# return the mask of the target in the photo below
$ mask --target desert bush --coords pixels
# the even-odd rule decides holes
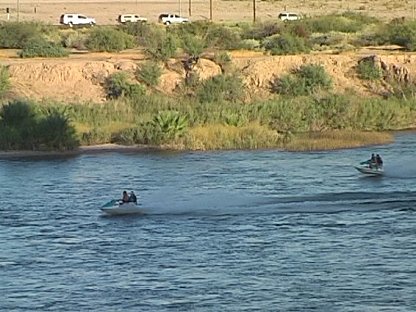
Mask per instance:
[[[256,50],[260,48],[261,46],[261,42],[259,40],[251,39],[243,39],[241,43],[241,47],[242,49],[251,50]]]
[[[134,47],[134,41],[132,36],[121,31],[111,28],[95,28],[89,35],[86,44],[87,48],[93,51],[97,51],[101,52],[105,51],[110,52],[119,51]]]
[[[221,49],[228,50],[236,50],[242,48],[242,40],[238,30],[226,26],[220,25],[214,25],[209,28],[208,32],[205,38],[208,47]]]
[[[9,90],[10,86],[9,74],[8,67],[0,65],[0,98],[4,96],[7,91]]]
[[[285,23],[285,27],[282,29],[281,34],[288,33],[293,35],[297,37],[300,37],[308,40],[311,35],[311,32],[307,27],[306,25],[301,22],[303,21],[295,21],[292,23]]]
[[[125,94],[128,89],[129,86],[128,77],[127,73],[123,72],[117,72],[107,77],[106,81],[104,86],[106,91],[107,97],[110,99],[115,99],[121,97]]]
[[[243,28],[243,30],[241,36],[244,39],[250,39],[261,40],[274,35],[277,34],[281,33],[281,26],[279,23],[272,21],[273,22],[256,23],[247,27]]]
[[[164,62],[175,56],[178,46],[177,38],[171,34],[167,34],[164,32],[158,31],[153,33],[153,38],[149,38],[149,40],[145,42],[146,48],[146,52],[153,60],[158,61],[162,61]]]
[[[69,55],[69,51],[60,45],[52,42],[49,42],[42,38],[35,38],[26,42],[22,49],[18,54],[22,58],[45,57],[65,57]]]
[[[389,91],[387,95],[390,98],[405,100],[411,100],[416,98],[416,85],[414,81],[401,81],[394,78],[395,77],[388,76],[385,81],[389,86]]]
[[[0,48],[23,48],[27,43],[27,42],[32,40],[47,36],[53,32],[57,32],[58,31],[51,26],[36,22],[5,22],[0,24]]]
[[[240,77],[232,75],[225,75],[224,74],[220,75],[214,76],[202,82],[196,92],[199,102],[203,103],[216,102],[227,101],[236,102],[242,100],[244,96],[244,89],[242,81]]]
[[[197,36],[193,35],[186,35],[182,37],[181,45],[184,52],[186,53],[191,57],[199,57],[203,52],[205,48],[205,43],[202,37]]]
[[[305,95],[311,94],[315,92],[320,89],[327,90],[331,87],[332,82],[330,76],[326,72],[323,66],[319,65],[311,64],[303,65],[296,69],[290,74],[282,77],[275,77],[271,82],[271,90],[276,93],[294,96]]]
[[[230,54],[226,52],[218,52],[214,54],[214,56],[213,61],[221,67],[222,73],[226,72],[228,68],[229,69],[230,68],[232,59]]]
[[[273,36],[269,38],[263,42],[263,46],[265,50],[270,51],[272,55],[284,55],[288,54],[309,53],[310,49],[309,43],[303,38],[293,35],[289,33],[285,33],[285,34]]]
[[[311,33],[326,33],[333,32],[354,33],[362,30],[367,22],[363,19],[355,18],[355,15],[349,14],[345,14],[343,15],[327,15],[314,17],[306,19],[301,22]]]
[[[156,62],[152,61],[147,61],[139,66],[135,73],[138,80],[144,83],[149,86],[154,87],[158,85],[162,73],[162,69],[160,65]]]
[[[154,30],[154,26],[150,24],[146,23],[124,23],[126,24],[119,25],[118,28],[119,30],[132,36],[135,37],[139,45],[142,45],[153,37]]]
[[[169,28],[169,32],[174,35],[178,38],[181,39],[188,35],[204,38],[208,32],[210,28],[215,27],[217,26],[210,21],[194,21],[191,23],[185,23],[179,24]]]
[[[68,33],[64,34],[62,39],[64,47],[69,48],[74,48],[78,50],[85,50],[86,48],[86,43],[88,39],[88,34],[79,30],[73,30],[71,29]]]
[[[107,98],[112,99],[116,99],[121,97],[132,98],[136,98],[143,96],[145,93],[145,89],[141,85],[132,83],[129,80],[129,76],[124,72],[117,72],[107,77],[107,78],[104,84],[104,87],[106,91]]]
[[[364,80],[380,80],[382,77],[382,71],[380,67],[375,64],[373,60],[369,59],[363,59],[359,61],[357,67],[356,65],[356,70],[359,77]]]
[[[331,32],[326,34],[321,34],[313,36],[312,35],[311,42],[313,46],[314,44],[314,50],[322,49],[322,47],[335,47],[341,44],[345,41],[345,35],[341,33]],[[319,47],[320,48],[315,48],[315,47]]]
[[[403,46],[406,50],[411,51],[416,51],[416,21],[409,21],[392,21],[387,27],[382,30],[386,31],[382,34],[381,29],[378,34],[379,37],[385,38],[384,43],[388,43]]]

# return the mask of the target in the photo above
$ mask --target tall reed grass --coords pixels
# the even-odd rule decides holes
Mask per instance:
[[[82,144],[94,144],[109,143],[161,145],[181,149],[199,149],[203,150],[218,149],[284,148],[298,150],[323,149],[332,149],[390,142],[393,136],[382,134],[391,130],[409,129],[415,126],[416,114],[416,100],[380,99],[363,99],[353,94],[348,95],[324,94],[291,98],[276,98],[261,102],[247,103],[223,101],[201,102],[185,97],[176,98],[154,93],[135,99],[122,98],[109,101],[104,104],[69,105],[67,113],[76,129]]]

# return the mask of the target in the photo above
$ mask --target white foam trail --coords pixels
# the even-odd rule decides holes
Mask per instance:
[[[413,159],[412,161],[408,160],[409,161],[402,162],[395,164],[390,164],[387,166],[385,166],[384,172],[384,176],[388,177],[397,178],[416,178],[416,164]]]

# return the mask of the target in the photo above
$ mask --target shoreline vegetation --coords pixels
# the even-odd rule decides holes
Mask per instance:
[[[55,157],[70,157],[88,154],[117,153],[140,153],[163,152],[183,152],[184,150],[173,149],[169,147],[159,146],[137,145],[124,145],[108,143],[98,145],[82,146],[69,150],[64,151],[56,150],[0,150],[0,159],[20,158]],[[293,147],[290,145],[285,148],[265,148],[261,150],[269,150],[295,152],[324,151],[377,146],[394,142],[394,135],[397,133],[410,132],[416,134],[416,129],[410,129],[391,132],[377,133],[368,134],[373,138],[370,143],[363,145],[360,139],[356,139],[354,142],[347,145],[341,142],[334,146],[332,139],[327,137],[333,137],[333,133],[328,133],[323,136],[312,134],[306,134],[296,138]],[[337,133],[340,136],[351,135],[347,133]],[[301,148],[297,148],[299,143],[301,143]]]
[[[341,51],[369,45],[397,44],[409,51],[416,51],[416,22],[402,19],[384,23],[373,17],[347,12],[343,14],[314,17],[286,23],[275,21],[254,24],[242,23],[230,25],[207,22],[195,22],[167,27],[153,24],[132,24],[89,28],[63,29],[36,22],[0,22],[0,48],[18,49],[18,58],[67,57],[72,49],[100,52],[119,52],[126,49],[141,47],[147,57],[133,70],[120,70],[103,78],[100,83],[106,95],[105,103],[61,103],[50,101],[34,101],[12,93],[7,65],[0,66],[0,155],[67,155],[88,152],[116,151],[271,149],[296,151],[329,150],[390,143],[394,140],[393,131],[415,128],[416,112],[416,86],[411,77],[392,71],[375,57],[364,57],[358,61],[350,78],[360,79],[367,89],[362,95],[355,92],[338,92],[331,76],[322,64],[303,64],[294,68],[288,73],[275,74],[265,96],[251,94],[246,82],[235,67],[228,51],[237,50],[261,51],[266,55],[284,55],[307,54],[311,52]],[[172,94],[160,89],[161,76],[178,58],[180,67],[174,69],[178,74],[176,88]],[[219,73],[208,75],[197,69],[207,50],[214,56],[210,60],[218,67]]]

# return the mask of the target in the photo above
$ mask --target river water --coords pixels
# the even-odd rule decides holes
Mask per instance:
[[[324,152],[294,153],[273,150],[169,153],[101,153],[59,158],[28,158],[0,159],[0,310],[9,311],[416,311],[416,133],[398,133],[394,144],[367,148]],[[123,190],[135,190],[147,214],[143,216],[105,217],[98,208],[111,199],[120,197]],[[351,166],[369,157],[372,152],[383,155],[386,171],[385,177],[366,178]]]

